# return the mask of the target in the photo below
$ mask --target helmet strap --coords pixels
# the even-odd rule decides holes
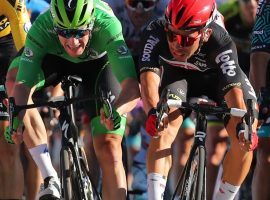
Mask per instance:
[[[199,46],[197,50],[195,51],[194,55],[197,55],[199,53],[204,42],[204,34],[205,30],[203,28],[202,32],[202,36],[200,38],[199,42]]]

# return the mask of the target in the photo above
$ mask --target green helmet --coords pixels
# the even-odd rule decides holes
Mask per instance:
[[[50,10],[53,21],[54,26],[61,28],[68,29],[90,29],[93,27],[94,17],[94,5],[93,0],[52,0],[51,2],[51,6]]]

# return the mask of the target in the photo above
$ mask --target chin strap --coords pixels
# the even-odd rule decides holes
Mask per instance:
[[[203,40],[204,39],[200,38],[199,45],[198,49],[195,51],[194,55],[197,55],[200,51],[203,44]]]

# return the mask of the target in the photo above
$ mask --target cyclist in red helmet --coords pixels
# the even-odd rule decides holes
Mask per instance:
[[[256,95],[248,79],[239,66],[236,47],[228,33],[224,27],[222,15],[216,9],[216,4],[214,0],[171,0],[168,5],[165,14],[165,18],[156,20],[150,23],[142,35],[143,49],[139,59],[141,90],[141,94],[145,111],[148,115],[146,122],[146,130],[152,137],[148,150],[147,164],[148,170],[148,200],[159,200],[163,199],[168,173],[170,169],[172,161],[171,154],[171,146],[174,141],[186,113],[171,107],[168,119],[164,121],[163,128],[156,130],[155,123],[157,118],[156,109],[161,94],[164,89],[170,89],[169,98],[178,100],[187,101],[192,97],[197,97],[205,95],[219,104],[226,102],[228,107],[234,107],[242,109],[246,109],[246,100],[249,99],[256,101]],[[254,149],[256,148],[258,139],[256,133],[256,129],[258,110],[254,108],[255,118],[253,128],[252,141],[249,142],[245,137],[245,131],[240,131],[239,126],[244,121],[240,118],[236,117],[227,117],[223,120],[230,139],[230,147],[223,163],[223,174],[218,193],[214,198],[216,200],[232,200],[235,196],[246,176],[249,170],[251,163]]]

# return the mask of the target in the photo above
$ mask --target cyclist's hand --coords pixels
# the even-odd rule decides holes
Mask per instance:
[[[251,139],[251,141],[250,141],[247,139],[248,135],[248,130],[247,126],[244,122],[237,124],[237,131],[240,147],[242,150],[247,151],[252,151],[256,149],[258,144],[258,136],[256,131],[252,132]]]
[[[105,108],[101,108],[100,111],[100,116],[101,124],[102,124],[109,130],[115,130],[119,128],[120,128],[121,122],[121,116],[119,114],[115,109],[116,108],[112,108],[112,118],[108,117],[108,115],[104,109]]]
[[[10,126],[7,126],[4,132],[4,134],[6,141],[10,144],[21,144],[23,141],[23,137],[22,132],[18,131],[13,131],[12,136],[10,133]]]
[[[157,115],[156,110],[157,109],[153,108],[149,111],[148,116],[146,122],[146,130],[149,135],[153,137],[157,137],[158,135],[156,128]]]

